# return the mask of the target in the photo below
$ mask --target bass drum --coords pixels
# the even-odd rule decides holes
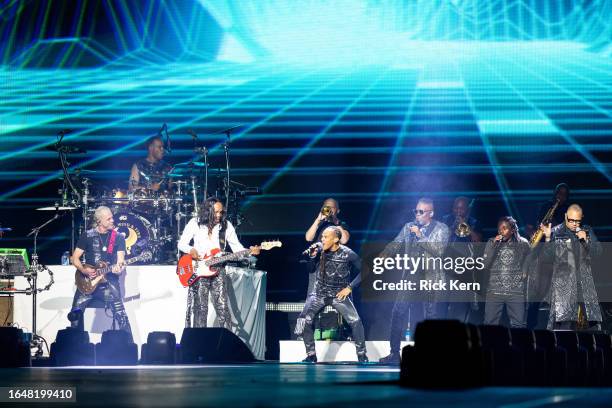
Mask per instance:
[[[139,255],[144,251],[149,250],[153,255],[153,259],[149,263],[153,263],[155,260],[156,252],[153,246],[157,237],[155,228],[153,228],[152,223],[144,217],[130,212],[119,212],[114,215],[116,229],[125,237],[126,245],[126,260]]]

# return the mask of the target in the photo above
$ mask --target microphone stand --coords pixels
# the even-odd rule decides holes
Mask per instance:
[[[34,235],[34,247],[32,255],[32,262],[30,268],[30,276],[27,278],[30,285],[32,297],[32,338],[31,345],[38,348],[36,356],[42,355],[42,343],[41,339],[37,334],[37,317],[36,313],[37,303],[37,295],[38,291],[37,286],[37,276],[39,271],[43,268],[47,270],[50,275],[50,282],[47,288],[48,288],[52,285],[54,281],[52,272],[48,268],[38,263],[37,242],[39,232],[45,227],[62,216],[57,210],[54,216],[39,226],[32,229],[32,230],[27,236]]]

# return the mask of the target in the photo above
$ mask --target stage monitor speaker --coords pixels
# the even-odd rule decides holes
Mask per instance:
[[[92,365],[95,363],[95,352],[94,345],[89,340],[89,336],[88,332],[69,327],[58,331],[55,342],[51,344],[50,351],[50,360],[54,366]]]
[[[29,343],[26,339],[22,330],[14,327],[0,327],[0,367],[27,367],[31,366],[31,360]]]
[[[155,331],[148,334],[146,343],[142,344],[141,353],[141,364],[175,364],[176,360],[176,338],[174,334],[170,332],[159,332]]]
[[[256,361],[252,353],[242,340],[229,330],[222,328],[185,328],[183,332],[180,345],[181,357],[182,364],[228,363],[243,363]]]
[[[123,330],[108,330],[102,333],[101,342],[95,345],[95,351],[96,365],[136,365],[138,362],[138,346],[134,343],[130,334]]]

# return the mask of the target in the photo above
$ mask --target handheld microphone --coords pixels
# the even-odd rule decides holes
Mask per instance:
[[[318,242],[317,242],[308,247],[307,249],[303,251],[301,255],[303,256],[307,256],[314,257],[322,248],[322,243]]]
[[[169,153],[171,153],[172,152],[170,135],[169,136],[167,124],[165,122],[162,127],[162,128],[165,132],[166,139],[166,143],[165,150]]]
[[[577,236],[578,232],[585,231],[585,232],[587,235],[588,238],[588,231],[583,229],[579,227],[577,227],[575,231]],[[579,238],[579,241],[582,243],[586,243],[586,240],[583,238]]]

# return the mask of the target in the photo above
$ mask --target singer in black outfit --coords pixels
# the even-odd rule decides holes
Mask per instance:
[[[296,334],[302,334],[306,349],[307,357],[302,362],[317,362],[315,348],[313,323],[315,315],[326,306],[330,305],[339,312],[351,327],[354,340],[359,363],[369,362],[366,355],[365,336],[362,322],[352,301],[350,295],[352,291],[360,282],[360,261],[358,255],[349,248],[340,244],[342,233],[339,227],[331,226],[323,231],[321,243],[311,246],[311,257],[318,259],[314,290],[310,293],[296,325]],[[350,281],[351,270],[358,272],[354,279]]]
[[[500,325],[502,319],[502,315],[505,307],[511,327],[516,328],[525,327],[526,323],[525,310],[525,295],[527,274],[525,264],[528,260],[528,256],[530,249],[528,241],[519,235],[519,229],[516,221],[513,217],[505,216],[498,221],[498,234],[487,242],[484,255],[485,269],[490,274],[487,280],[484,324]]]
[[[602,247],[591,227],[582,224],[583,216],[583,210],[578,204],[571,204],[565,214],[564,223],[551,228],[551,224],[546,226],[542,225],[548,244],[544,245],[543,255],[553,260],[553,271],[550,294],[550,313],[548,323],[548,329],[578,329],[579,315],[587,322],[590,329],[600,329],[602,320],[602,315],[591,269],[592,260],[602,252]]]
[[[145,145],[148,153],[146,158],[140,160],[133,164],[131,171],[129,182],[129,187],[130,191],[141,189],[146,189],[154,191],[165,190],[165,178],[171,169],[171,167],[167,162],[163,160],[165,153],[165,148],[161,136],[153,136],[147,140]]]
[[[337,226],[341,232],[340,244],[345,245],[347,244],[350,238],[349,228],[346,223],[338,218],[340,211],[339,202],[333,198],[327,198],[324,201],[321,209],[312,224],[306,232],[305,235],[306,242],[313,243],[320,242],[323,232],[328,226]],[[311,293],[314,288],[315,279],[316,265],[314,262],[309,262],[307,266],[309,279],[308,282],[308,288],[306,293],[306,297]],[[328,212],[327,216],[324,212]]]

